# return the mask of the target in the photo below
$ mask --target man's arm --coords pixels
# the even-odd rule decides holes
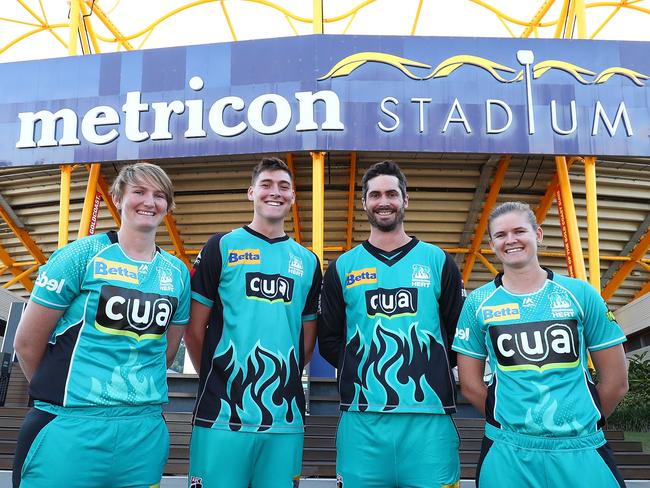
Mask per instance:
[[[14,347],[21,367],[29,383],[37,370],[44,356],[52,331],[63,314],[64,310],[51,309],[38,304],[30,300],[22,316],[16,332]]]
[[[451,255],[445,252],[445,261],[442,272],[441,279],[441,293],[439,301],[439,306],[441,325],[446,335],[448,355],[451,367],[456,366],[456,354],[451,348],[454,338],[460,314],[464,304],[465,294],[462,278],[459,270]]]
[[[323,280],[323,287],[321,297],[321,314],[318,320],[318,337],[319,351],[323,358],[334,367],[338,368],[340,355],[344,345],[346,325],[345,306],[341,284],[336,271],[336,260],[330,263]]]
[[[487,396],[487,388],[484,381],[485,364],[485,360],[474,358],[460,353],[456,356],[458,361],[459,379],[462,393],[470,402],[475,408],[485,416],[485,407]]]
[[[609,417],[625,394],[628,390],[627,366],[623,346],[619,344],[615,346],[591,352],[591,356],[598,375],[599,381],[596,387],[600,399],[601,409],[604,416]]]
[[[311,360],[315,345],[317,334],[317,320],[312,320],[303,322],[304,353],[304,364],[307,365]]]
[[[193,299],[191,303],[190,316],[190,321],[185,330],[184,339],[187,350],[191,361],[198,374],[200,372],[202,351],[206,330],[211,310],[210,308]]]
[[[185,330],[185,326],[177,325],[171,325],[166,334],[167,341],[166,358],[166,367],[170,368],[174,361],[176,355],[178,351],[179,346]]]

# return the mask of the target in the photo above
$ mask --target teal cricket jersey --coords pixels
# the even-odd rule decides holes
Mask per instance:
[[[319,351],[327,361],[338,368],[341,410],[348,411],[445,414],[455,412],[455,384],[450,369],[456,362],[450,348],[462,305],[464,292],[459,271],[452,258],[438,247],[413,238],[406,245],[391,252],[386,252],[373,246],[367,241],[347,252],[330,264],[324,278],[319,326]]]
[[[80,239],[56,251],[40,270],[30,299],[44,307],[65,311],[53,330],[43,359],[30,384],[30,395],[37,400],[67,407],[96,406],[120,406],[158,404],[167,403],[166,358],[166,332],[169,326],[185,324],[189,321],[190,285],[188,268],[177,258],[158,248],[151,262],[131,260],[120,248],[116,231]]]
[[[302,321],[316,320],[322,276],[318,259],[314,254],[287,236],[270,240],[246,226],[224,234],[216,234],[203,246],[192,271],[192,299],[212,308],[203,346],[198,396],[193,421],[196,426],[246,432],[302,432],[305,402],[301,379],[304,357]]]
[[[598,293],[586,282],[554,274],[547,269],[548,279],[540,290],[527,294],[514,294],[504,288],[499,274],[493,281],[477,289],[469,295],[462,312],[453,346],[458,353],[479,359],[488,359],[493,373],[488,389],[486,408],[487,421],[495,427],[528,435],[554,437],[571,437],[587,435],[599,430],[605,420],[599,408],[599,399],[588,368],[588,351],[596,351],[625,342],[625,337]]]

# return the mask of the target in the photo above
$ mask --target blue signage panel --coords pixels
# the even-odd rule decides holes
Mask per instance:
[[[650,156],[650,43],[635,42],[510,39],[353,36],[307,36],[0,64],[0,165],[22,165],[69,162],[90,162],[315,150],[382,151]]]

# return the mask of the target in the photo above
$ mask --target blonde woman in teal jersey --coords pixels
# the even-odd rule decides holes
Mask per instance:
[[[509,201],[496,208],[489,218],[490,245],[503,267],[503,272],[491,282],[473,291],[465,301],[452,349],[457,352],[462,393],[486,416],[486,428],[476,478],[478,488],[513,486],[520,488],[548,488],[562,486],[616,487],[624,485],[602,431],[605,422],[627,390],[626,362],[622,345],[626,338],[598,293],[586,282],[558,275],[539,265],[537,253],[543,234],[527,204]],[[588,352],[600,377],[595,385],[588,367]],[[484,382],[485,362],[488,358],[493,373],[487,388]]]
[[[156,229],[174,204],[172,183],[160,167],[148,163],[138,163],[121,169],[111,189],[113,200],[121,215],[120,231],[84,237],[57,250],[40,270],[30,299],[16,333],[15,348],[22,368],[29,382],[29,392],[35,402],[20,431],[14,465],[13,484],[21,488],[149,488],[158,486],[168,454],[169,436],[162,415],[162,404],[167,402],[166,368],[173,360],[189,316],[190,288],[188,269],[180,260],[157,247],[155,241]]]

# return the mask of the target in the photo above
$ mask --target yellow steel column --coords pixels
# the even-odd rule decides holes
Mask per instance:
[[[570,182],[566,158],[558,155],[555,159],[559,185],[559,189],[562,201],[562,207],[566,223],[569,245],[569,251],[572,256],[574,267],[573,267],[576,278],[586,281],[586,273],[584,263],[584,259],[581,245],[574,202]]]
[[[108,186],[106,182],[100,173],[98,177],[97,184],[97,189],[100,193],[117,227],[121,226],[121,217],[119,212],[114,204],[111,196],[109,190]]]
[[[544,195],[535,211],[536,220],[539,225],[541,225],[545,219],[552,205],[558,190],[559,184],[557,173],[556,173],[547,187],[547,189]],[[567,163],[567,168],[568,170],[576,159],[576,158],[571,158]]]
[[[71,57],[77,54],[78,36],[80,20],[81,8],[80,4],[81,0],[70,0],[70,15],[69,34],[68,53]]]
[[[325,152],[311,152],[312,160],[312,249],[319,259],[322,267],[323,263],[324,239],[324,168]]]
[[[612,278],[603,290],[601,294],[604,299],[607,300],[613,296],[616,291],[635,266],[637,262],[641,260],[650,246],[650,229],[648,229],[643,237],[639,241],[630,254],[630,260],[623,263],[620,268]]]
[[[574,0],[575,4],[575,17],[577,26],[578,34],[579,39],[587,39],[586,16],[586,9],[584,0]]]
[[[323,21],[323,0],[313,0],[313,34],[324,34]]]
[[[350,155],[349,186],[348,189],[347,223],[346,232],[346,249],[348,250],[352,248],[354,219],[355,199],[356,174],[357,158],[357,153],[353,151]]]
[[[100,164],[91,164],[87,185],[82,213],[78,234],[78,238],[84,237],[88,235],[90,226],[94,203],[97,191],[97,182],[100,174],[101,168]]]
[[[596,179],[595,157],[584,157],[585,169],[586,200],[587,208],[588,247],[589,265],[589,279],[592,286],[597,290],[601,291],[600,276],[599,235],[598,230],[597,193]]]
[[[73,169],[71,165],[60,165],[61,177],[60,199],[59,220],[58,247],[59,249],[68,243],[69,210],[70,200],[70,192],[71,174]]]
[[[468,253],[466,257],[462,275],[463,281],[467,284],[485,233],[487,229],[489,215],[497,199],[508,167],[512,156],[503,156],[498,164],[497,169],[488,194],[486,198],[481,216],[477,225],[473,239]]]

